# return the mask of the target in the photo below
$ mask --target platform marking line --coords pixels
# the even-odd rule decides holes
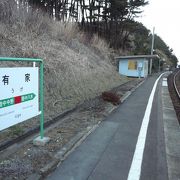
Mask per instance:
[[[145,145],[146,138],[148,126],[150,118],[151,111],[154,97],[157,85],[159,80],[166,72],[164,73],[162,73],[155,82],[149,98],[147,106],[145,112],[142,122],[136,146],[133,158],[130,169],[129,171],[127,180],[138,180],[140,179],[143,156]]]
[[[162,85],[163,87],[167,87],[168,86],[167,82],[167,78],[163,78]]]
[[[167,81],[162,81],[162,85],[163,87],[167,87],[168,86]]]

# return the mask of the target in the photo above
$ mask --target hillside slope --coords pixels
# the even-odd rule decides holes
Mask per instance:
[[[67,24],[61,24],[63,23],[53,21],[40,12],[34,12],[29,7],[28,11],[22,7],[18,7],[11,3],[8,6],[8,12],[0,14],[0,40],[1,44],[0,51],[0,56],[21,57],[34,57],[43,58],[45,65],[45,82],[44,80],[45,88],[45,119],[53,118],[65,110],[71,108],[87,99],[92,98],[98,95],[102,92],[110,89],[127,81],[126,77],[121,77],[109,59],[109,51],[108,47],[103,40],[100,40],[97,36],[87,37],[84,33],[80,32],[78,28],[71,23]],[[18,66],[23,64],[12,63],[8,63],[8,66]],[[7,4],[2,3],[0,9],[7,9]],[[7,66],[7,63],[1,63],[1,66]],[[28,64],[28,66],[32,66],[32,64]]]

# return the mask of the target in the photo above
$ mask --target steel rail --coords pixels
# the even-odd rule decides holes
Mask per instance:
[[[173,81],[174,87],[179,98],[180,100],[180,92],[177,87],[176,80],[176,78],[180,72],[180,70],[178,70],[176,74],[174,76],[174,80]]]

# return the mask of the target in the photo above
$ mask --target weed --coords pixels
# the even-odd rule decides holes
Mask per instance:
[[[11,127],[10,130],[10,135],[13,136],[18,136],[22,135],[24,131],[22,127],[19,125],[15,125]]]

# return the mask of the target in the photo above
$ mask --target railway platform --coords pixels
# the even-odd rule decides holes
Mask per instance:
[[[50,174],[46,179],[53,180],[124,180],[157,180],[176,179],[180,178],[180,174],[179,170],[180,164],[180,147],[179,132],[180,134],[178,123],[169,95],[166,80],[166,73],[160,77],[156,74],[146,79],[142,85],[138,88],[112,113],[85,139],[83,143],[72,152],[63,163],[58,166],[55,171]]]

